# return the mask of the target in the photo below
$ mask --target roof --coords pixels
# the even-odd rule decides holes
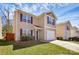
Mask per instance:
[[[52,15],[56,20],[57,18],[54,13],[49,11],[50,12],[44,12],[37,16],[38,15],[34,15],[30,13],[26,12],[22,10],[17,9],[17,10],[14,11],[20,11],[20,12],[29,14],[35,16],[39,17],[40,16],[46,14],[52,14]]]
[[[55,16],[54,12],[49,12],[51,11],[45,13],[48,14],[52,14],[52,16],[56,19],[57,19],[56,14]]]
[[[33,26],[37,29],[42,29],[42,27],[40,26],[35,25]]]
[[[63,25],[69,24],[68,23],[72,26],[70,22],[71,21],[67,21],[57,24],[57,26],[60,25],[58,26]]]
[[[18,9],[14,11],[17,12],[15,11],[20,12],[27,14],[34,16],[37,16],[32,14],[19,9]]]
[[[74,26],[71,28],[77,30],[79,29],[75,26]]]

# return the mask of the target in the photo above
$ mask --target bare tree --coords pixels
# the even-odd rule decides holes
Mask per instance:
[[[10,33],[10,13],[12,6],[14,6],[15,11],[17,8],[16,6],[18,6],[20,10],[21,9],[20,6],[15,4],[13,4],[8,6],[5,5],[1,7],[3,8],[0,8],[1,13],[2,13],[6,20],[6,32],[9,33]]]
[[[9,19],[10,14],[9,7],[7,8],[0,8],[0,10],[5,18],[6,19],[6,23],[7,27],[5,28],[7,28],[6,32],[9,33],[9,28],[10,30],[9,26],[10,28],[10,17]]]

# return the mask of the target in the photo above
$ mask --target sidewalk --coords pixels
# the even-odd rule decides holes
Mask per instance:
[[[56,40],[56,41],[49,42],[57,45],[58,45],[70,50],[77,52],[79,52],[79,44],[74,43],[65,41]]]

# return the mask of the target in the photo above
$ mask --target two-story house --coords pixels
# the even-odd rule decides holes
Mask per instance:
[[[71,21],[65,21],[67,22],[60,23],[56,25],[56,37],[61,37],[66,40],[68,40],[71,36],[71,31],[70,30],[72,26],[70,22]]]
[[[35,40],[45,41],[49,41],[57,39],[56,38],[56,16],[51,12],[45,12],[38,16],[33,15],[25,12],[21,10],[16,10],[14,13],[14,22],[13,31],[15,34],[15,40],[20,40],[20,36],[23,35],[30,35],[35,37]]]
[[[71,37],[79,37],[79,33],[78,35],[79,32],[77,27],[73,26],[71,29]]]
[[[77,38],[79,38],[79,28],[77,31]]]

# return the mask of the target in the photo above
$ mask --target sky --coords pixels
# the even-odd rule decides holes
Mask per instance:
[[[56,14],[57,19],[57,23],[59,23],[64,22],[69,20],[73,26],[75,26],[79,28],[79,4],[77,3],[5,3],[7,4],[3,3],[5,4],[1,3],[0,5],[0,9],[3,8],[1,9],[6,8],[6,10],[9,6],[10,13],[11,23],[13,20],[13,14],[15,9],[20,9],[26,12],[33,14],[37,16],[43,13],[44,12],[48,12],[49,11],[54,12],[55,16]],[[4,15],[3,14],[1,10],[0,12],[0,16]],[[3,20],[4,25],[6,20],[4,19],[3,19]]]

